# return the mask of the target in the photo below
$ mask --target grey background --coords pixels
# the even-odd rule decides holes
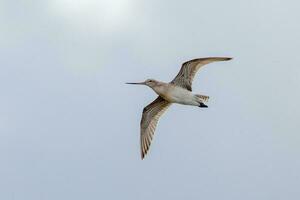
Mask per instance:
[[[0,92],[0,199],[6,200],[121,199],[176,199],[277,200],[300,200],[300,150],[299,117],[300,61],[299,50],[300,46],[299,1],[291,0],[242,1],[238,0],[218,1],[148,1],[126,0],[103,1],[80,0],[16,1],[0,0]],[[125,85],[126,81],[141,81],[147,78],[169,81],[176,75],[182,62],[194,58],[208,56],[233,56],[234,61],[210,64],[199,72],[194,83],[194,92],[206,94],[211,97],[208,110],[174,104],[160,120],[150,152],[144,161],[140,161],[139,136],[139,123],[143,107],[152,101],[156,96],[149,88]]]

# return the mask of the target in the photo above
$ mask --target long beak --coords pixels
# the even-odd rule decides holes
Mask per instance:
[[[125,83],[128,84],[134,84],[141,85],[145,85],[145,82],[140,82],[138,83]]]

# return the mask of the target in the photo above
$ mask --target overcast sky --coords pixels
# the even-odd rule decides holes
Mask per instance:
[[[231,200],[300,200],[300,133],[299,129],[300,105],[300,48],[299,1],[293,0],[245,0],[211,1],[193,0],[184,1],[92,0],[47,0],[43,1],[23,0],[16,1],[0,0],[0,92],[0,200],[80,200],[85,199],[180,200],[184,199]],[[140,160],[139,127],[142,109],[157,97],[148,87],[125,85],[127,81],[141,81],[150,78],[168,82],[176,75],[182,63],[190,59],[209,56],[227,56],[234,57],[233,61],[213,63],[202,69],[195,77],[194,92],[211,96],[207,110],[189,106],[172,105],[160,120],[150,151],[144,161]]]

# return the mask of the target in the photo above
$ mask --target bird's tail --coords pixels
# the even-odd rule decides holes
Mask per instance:
[[[207,102],[209,98],[209,96],[197,94],[194,96],[198,97],[199,101],[203,102]]]

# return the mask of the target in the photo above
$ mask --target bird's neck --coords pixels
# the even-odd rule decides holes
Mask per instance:
[[[155,92],[156,93],[159,95],[160,95],[166,92],[167,88],[168,88],[168,84],[163,82],[158,82],[155,86],[151,87]]]

